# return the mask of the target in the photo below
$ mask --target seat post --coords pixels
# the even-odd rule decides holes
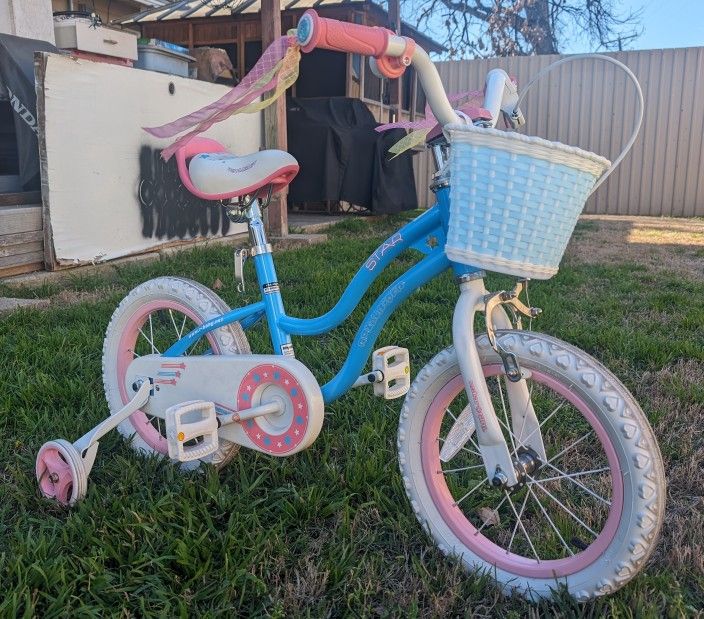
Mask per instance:
[[[253,256],[265,253],[271,253],[272,249],[270,244],[268,243],[259,205],[259,200],[255,197],[247,208],[246,215],[248,222],[250,239],[252,244],[251,255]]]
[[[294,356],[294,351],[290,335],[279,327],[279,319],[285,316],[284,307],[272,254],[272,249],[267,240],[258,199],[254,199],[247,207],[246,214],[248,220],[250,238],[252,245],[250,252],[254,263],[258,281],[264,303],[273,348],[275,354]]]

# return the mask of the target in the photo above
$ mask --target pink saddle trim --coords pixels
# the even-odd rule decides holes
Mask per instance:
[[[196,188],[192,183],[188,169],[187,160],[197,155],[205,153],[213,153],[228,152],[226,148],[217,141],[207,138],[195,137],[176,150],[175,157],[180,178],[185,187],[193,194],[201,199],[214,201],[233,198],[253,193],[261,188],[273,184],[272,193],[276,193],[280,191],[290,183],[299,171],[299,166],[292,164],[281,168],[257,183],[237,190],[237,191],[214,194],[205,193]]]

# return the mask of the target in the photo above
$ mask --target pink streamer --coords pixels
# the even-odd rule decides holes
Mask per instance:
[[[143,128],[150,134],[159,138],[165,138],[172,137],[188,129],[195,127],[192,131],[181,137],[162,151],[162,157],[167,161],[181,147],[216,123],[224,120],[253,101],[262,94],[274,88],[278,82],[279,76],[275,74],[266,84],[252,88],[255,83],[274,68],[283,58],[290,47],[297,44],[294,36],[283,36],[276,40],[268,47],[252,69],[243,79],[240,83],[218,100],[200,109],[167,124],[157,127]]]

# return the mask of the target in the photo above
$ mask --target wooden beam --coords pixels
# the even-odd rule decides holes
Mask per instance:
[[[29,191],[31,192],[7,193],[0,193],[0,206],[14,206],[30,204],[41,204],[41,192],[37,191]]]
[[[239,22],[237,25],[237,63],[236,68],[238,81],[242,81],[245,75],[245,23]]]
[[[411,99],[409,108],[409,119],[412,123],[415,119],[417,114],[416,111],[417,101],[418,87],[418,81],[417,72],[413,70],[413,74],[411,86]]]
[[[36,262],[25,264],[0,268],[0,278],[4,278],[36,271],[43,270],[43,262]]]
[[[390,95],[389,99],[390,111],[389,109],[390,121],[400,121],[402,112],[402,79],[397,79],[393,80],[389,80]],[[401,34],[401,23],[400,0],[389,0],[388,4],[389,10],[389,28],[399,35]]]
[[[2,236],[11,235],[28,232],[42,231],[42,207],[38,205],[30,206],[3,207],[0,211],[0,229],[2,232]]]
[[[43,242],[43,230],[34,230],[36,231],[31,231],[0,235],[0,252],[1,248],[16,245],[23,245],[29,243],[40,241]]]
[[[287,150],[286,113],[285,94],[264,110],[264,147],[283,150]],[[275,40],[281,36],[281,0],[262,0],[261,7],[262,49],[264,50]],[[267,211],[267,219],[269,231],[273,236],[286,236],[288,231],[286,189],[273,197]]]
[[[37,114],[40,169],[42,200],[41,217],[41,226],[44,236],[44,246],[43,261],[45,270],[54,270],[57,265],[53,242],[53,238],[49,204],[49,190],[46,139],[45,92],[45,80],[48,54],[44,53],[36,53],[34,59],[35,79],[37,99]]]

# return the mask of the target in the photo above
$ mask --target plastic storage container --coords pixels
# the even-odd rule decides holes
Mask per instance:
[[[192,56],[174,51],[158,45],[138,45],[138,58],[135,64],[135,68],[160,72],[185,77],[189,77],[189,63],[196,61]]]
[[[54,17],[54,31],[57,48],[76,50],[95,54],[132,60],[137,60],[137,34],[133,32],[109,27],[102,25],[95,26],[91,19],[66,15],[62,15]]]

